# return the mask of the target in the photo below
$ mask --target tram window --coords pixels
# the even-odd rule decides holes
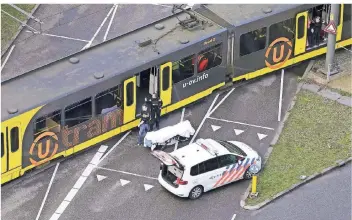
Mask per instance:
[[[266,31],[266,27],[263,28],[243,34],[240,37],[240,56],[244,56],[251,53],[264,49],[266,45],[266,35],[267,35]]]
[[[163,70],[162,72],[163,76],[162,88],[163,90],[164,91],[168,89],[169,89],[170,84],[169,86],[170,76],[169,78],[170,67],[168,66],[166,66]]]
[[[119,88],[121,87],[117,86],[116,86],[98,94],[95,98],[96,108],[97,115],[106,113],[107,112],[112,111],[118,108],[121,108],[121,102]]]
[[[19,148],[19,128],[17,127],[13,127],[10,132],[11,138],[11,152],[16,152]]]
[[[198,56],[198,73],[202,72],[217,66],[221,64],[222,60],[222,44],[218,44],[201,52]]]
[[[304,36],[305,24],[305,18],[306,17],[302,16],[298,18],[298,29],[297,38],[300,39]]]
[[[293,40],[294,38],[295,23],[295,19],[293,18],[271,25],[269,29],[269,44],[275,40],[281,37],[284,37],[290,39],[288,40]]]
[[[60,131],[61,117],[61,110],[57,110],[37,119],[35,123],[34,130],[34,134],[37,134],[44,131],[51,130],[58,132]]]
[[[194,75],[194,68],[193,61],[195,57],[195,55],[191,55],[178,61],[173,62],[172,65],[173,72],[172,73],[173,75],[172,80],[173,78],[173,83],[177,83]]]
[[[133,86],[134,88],[133,82],[129,82],[126,87],[127,99],[127,106],[131,106],[134,102],[134,90]]]
[[[4,155],[5,146],[4,145],[4,134],[5,133],[1,132],[1,157],[5,156]]]
[[[91,98],[88,98],[83,100],[69,106],[65,108],[65,123],[68,127],[72,127],[76,125],[84,122],[91,119],[92,115],[92,103]]]
[[[351,15],[352,17],[351,12],[351,4],[344,4],[343,20],[343,22],[351,21]]]

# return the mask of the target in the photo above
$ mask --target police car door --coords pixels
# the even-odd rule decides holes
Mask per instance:
[[[236,174],[236,171],[239,165],[238,166],[238,161],[236,156],[232,154],[227,154],[218,157],[219,167],[220,175],[215,177],[212,186],[212,188],[216,188],[224,185],[230,183]]]
[[[213,187],[216,181],[221,178],[222,173],[224,172],[224,168],[220,167],[219,168],[218,157],[215,157],[204,162],[204,164],[205,172],[201,181],[204,184],[202,184],[204,187],[204,191],[207,191],[212,189],[215,187]]]

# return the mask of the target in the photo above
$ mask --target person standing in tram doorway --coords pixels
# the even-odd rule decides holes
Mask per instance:
[[[145,102],[142,106],[141,117],[141,121],[139,125],[138,124],[139,129],[138,144],[139,145],[143,145],[143,142],[144,138],[148,131],[150,131],[151,115],[151,101],[146,98],[145,97]]]
[[[152,96],[152,102],[151,100],[152,106],[152,111],[151,115],[153,122],[151,129],[154,130],[154,125],[156,125],[156,129],[159,130],[159,125],[161,112],[162,106],[162,100],[160,98],[159,99],[155,93]]]

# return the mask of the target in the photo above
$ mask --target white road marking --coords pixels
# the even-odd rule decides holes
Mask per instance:
[[[126,133],[125,134],[110,150],[101,158],[98,164],[100,164],[113,150],[127,137],[131,132],[131,130]]]
[[[280,93],[279,108],[278,117],[278,121],[282,120],[281,119],[281,113],[282,109],[281,111],[282,105],[282,98],[283,88],[284,74],[284,70],[283,68],[281,74],[281,78]]]
[[[182,122],[184,118],[185,108],[183,108],[182,111],[180,122]],[[178,143],[180,142],[177,141],[174,148],[174,151],[177,150],[178,146]]]
[[[100,167],[98,166],[95,168],[100,169],[107,170],[111,171],[116,172],[127,174],[140,177],[144,177],[145,178],[157,180],[158,178],[151,177],[138,174],[128,172],[124,171],[116,170],[108,168]]]
[[[120,179],[120,182],[122,186],[126,185],[126,184],[130,183],[130,181],[122,179]]]
[[[232,123],[244,125],[255,127],[269,130],[274,130],[274,128],[267,127],[256,125],[246,123],[235,121],[234,121],[223,119],[216,118],[212,117],[207,117],[210,119],[221,121]]]
[[[214,132],[220,129],[221,127],[222,126],[211,125],[211,127]]]
[[[13,45],[10,50],[4,61],[4,62],[1,67],[1,72],[2,70],[9,58],[15,46],[16,45]]]
[[[265,134],[257,133],[259,139],[261,140],[266,137],[268,136]]]
[[[60,35],[56,35],[45,33],[36,32],[32,31],[26,30],[26,32],[36,34],[42,34],[42,35],[54,37],[67,39],[79,41],[85,42],[89,42],[90,41],[76,38],[74,38]]]
[[[107,19],[115,7],[115,4],[110,10],[107,15],[104,19],[103,21],[95,33],[92,38],[81,50],[82,50],[86,49],[90,47],[95,38],[98,34],[100,31],[102,27],[105,23]]]
[[[66,201],[70,201],[68,202],[72,201],[73,197],[75,196],[79,189],[73,188],[72,188],[65,198],[64,200]]]
[[[36,218],[36,220],[40,219],[39,218],[45,203],[49,192],[55,176],[60,163],[57,163],[54,171],[50,181],[45,195],[40,208]]]
[[[67,39],[72,40],[80,41],[85,42],[90,42],[88,40],[78,39],[79,38],[74,38],[63,36],[50,34],[44,33],[42,33],[42,35],[54,37]]]
[[[208,115],[208,117],[223,103],[229,95],[233,92],[235,88],[232,88],[226,95],[216,106]]]
[[[59,219],[61,215],[67,207],[77,193],[80,188],[81,188],[83,184],[86,180],[91,171],[89,171],[90,167],[88,170],[89,165],[91,165],[96,166],[92,163],[96,163],[97,160],[99,161],[100,161],[100,158],[99,158],[97,159],[97,154],[98,155],[102,156],[104,152],[104,150],[106,151],[108,146],[102,145],[98,150],[95,155],[90,162],[87,167],[83,172],[79,179],[77,180],[75,184],[71,190],[67,195],[55,212],[51,217],[50,220],[55,220]],[[83,176],[83,174],[87,175],[88,176]]]
[[[155,186],[152,185],[146,184],[145,184],[144,185],[145,191],[147,191]]]
[[[244,132],[244,130],[234,129],[236,135],[238,135]]]
[[[235,220],[235,219],[237,215],[235,213],[232,218],[231,219],[231,220]]]
[[[109,31],[112,24],[112,22],[115,16],[117,8],[118,8],[118,5],[116,4],[113,6],[115,7],[113,13],[113,14],[109,23],[108,27],[104,36],[103,42],[105,42]]]
[[[190,142],[190,144],[192,144],[194,140],[201,128],[205,121],[208,117],[209,113],[213,107],[215,103],[219,96],[219,94],[217,94],[208,110],[201,122],[192,138]]]
[[[98,180],[99,181],[103,180],[107,178],[106,176],[98,175],[96,175],[96,176]]]

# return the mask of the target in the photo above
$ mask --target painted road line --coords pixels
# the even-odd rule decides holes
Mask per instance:
[[[216,106],[208,115],[208,117],[223,103],[229,95],[233,92],[235,88],[232,88],[226,95]]]
[[[82,173],[82,174],[73,187],[59,206],[55,212],[51,217],[50,220],[55,220],[59,219],[61,215],[67,207],[82,186],[86,180],[91,171],[89,173],[90,167],[88,170],[89,165],[91,165],[95,166],[95,163],[98,163],[100,160],[100,158],[97,159],[98,155],[99,156],[101,157],[108,147],[104,145],[102,145],[98,150],[95,155],[90,162],[87,167]],[[88,176],[83,176],[83,174],[87,175]]]
[[[274,128],[267,127],[256,125],[246,123],[235,121],[231,121],[229,120],[216,118],[212,117],[207,117],[210,119],[221,121],[232,123],[244,125],[255,127],[269,130],[274,130]]]
[[[80,41],[85,42],[90,42],[88,40],[78,39],[79,38],[74,38],[63,36],[50,34],[46,33],[42,33],[42,35],[54,37],[67,39],[72,40]]]
[[[50,181],[45,195],[40,208],[36,218],[36,220],[40,219],[39,218],[45,203],[50,190],[55,176],[58,169],[60,163],[57,163],[54,171]]]
[[[9,58],[15,46],[16,45],[13,45],[10,50],[7,56],[4,61],[4,62],[1,67],[1,71],[2,70]]]
[[[184,118],[185,108],[183,108],[182,111],[180,122],[182,122]],[[177,150],[178,145],[179,141],[177,141],[175,145],[174,151]]]
[[[95,38],[98,34],[100,31],[102,27],[105,23],[107,19],[108,18],[115,7],[115,5],[113,5],[113,6],[110,10],[107,15],[104,19],[103,21],[97,30],[92,38],[81,50],[82,50],[86,49],[90,47]]]
[[[219,96],[219,94],[217,94],[208,110],[205,115],[197,129],[195,133],[190,142],[190,144],[193,143],[194,140],[201,128],[207,118],[210,111],[213,107],[215,103]]]
[[[232,218],[231,219],[231,220],[235,220],[235,219],[237,215],[235,213]]]
[[[282,99],[283,88],[284,74],[284,69],[282,69],[281,74],[281,79],[280,92],[279,107],[278,117],[278,121],[282,120],[281,119]]]
[[[101,163],[116,147],[131,133],[131,130],[129,130],[112,148],[101,158],[97,165]]]
[[[148,176],[138,174],[134,173],[132,173],[124,171],[117,170],[108,168],[102,167],[97,166],[96,169],[108,170],[109,171],[115,172],[122,173],[135,176],[142,177],[150,179],[156,180],[159,178],[156,178]]]
[[[116,11],[118,7],[118,5],[116,4],[114,9],[113,14],[109,23],[108,27],[104,36],[103,42],[105,42],[109,31],[112,24],[112,22],[114,19],[116,12]]]

